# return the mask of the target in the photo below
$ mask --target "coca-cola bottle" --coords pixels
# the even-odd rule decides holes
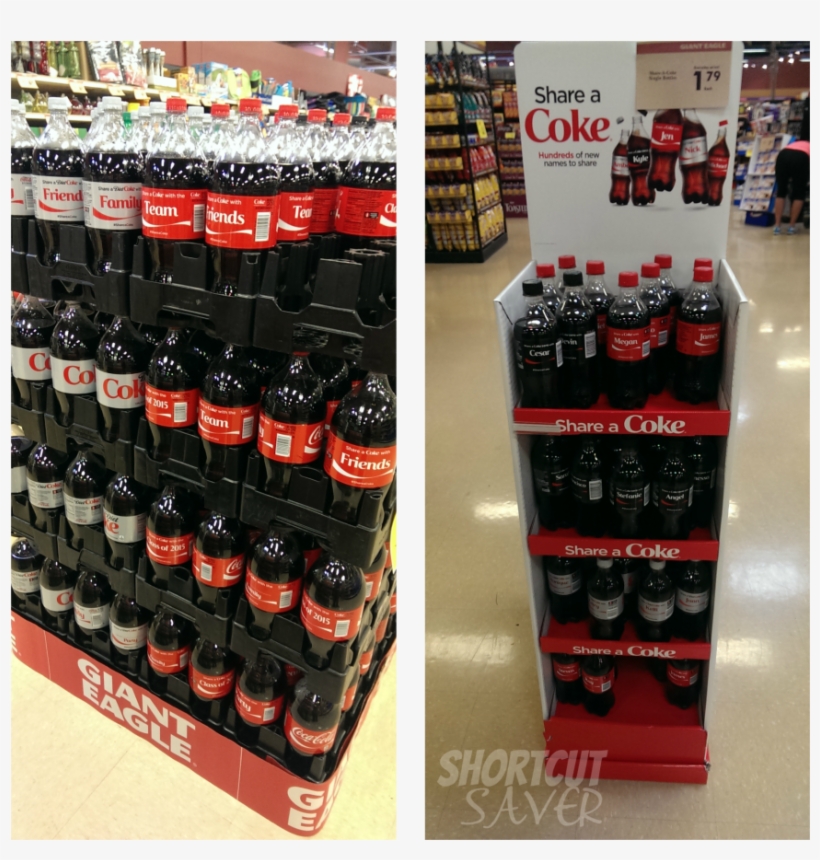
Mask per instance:
[[[685,660],[666,660],[666,698],[672,704],[682,709],[685,709],[698,702],[701,661],[684,659]]]
[[[27,492],[27,477],[26,472],[28,460],[34,446],[35,442],[22,436],[11,436],[11,493],[14,494]]]
[[[121,568],[133,553],[128,547],[134,548],[145,540],[146,514],[148,505],[147,490],[132,477],[119,473],[113,477],[106,487],[103,502],[103,516],[104,528],[110,549],[110,563],[112,567]]]
[[[708,620],[712,577],[710,565],[700,561],[689,561],[682,563],[676,581],[675,605],[672,620],[672,630],[674,635],[692,641],[705,636]]]
[[[106,576],[96,571],[85,569],[80,572],[75,586],[73,603],[74,607],[74,616],[77,627],[76,635],[79,643],[86,643],[90,641],[94,631],[108,628],[111,603],[114,596]]]
[[[597,569],[587,582],[588,605],[590,616],[590,637],[594,639],[619,640],[623,634],[625,618],[624,587],[622,575],[613,569],[613,560],[598,558]]]
[[[240,741],[253,744],[258,737],[259,727],[271,724],[279,720],[284,711],[288,688],[285,672],[278,660],[269,654],[260,651],[255,659],[246,661],[236,682],[234,702],[239,722],[237,726],[237,734]]]
[[[224,477],[228,458],[232,451],[241,451],[252,444],[256,436],[256,426],[260,397],[259,381],[255,372],[248,363],[246,349],[227,342],[220,354],[210,364],[201,382],[198,415],[198,429],[205,456],[204,476],[207,480],[216,481]]]
[[[74,590],[77,580],[77,572],[54,560],[46,558],[40,568],[39,581],[42,608],[50,616],[57,618],[65,617],[73,611]]]
[[[606,377],[607,363],[605,358],[606,354],[607,334],[607,317],[608,311],[615,299],[615,295],[608,290],[604,277],[605,271],[605,265],[603,261],[595,261],[591,260],[586,263],[587,284],[583,295],[595,311],[597,326],[597,358],[599,386],[600,390],[606,390]]]
[[[576,512],[575,526],[580,536],[604,536],[607,523],[606,501],[603,491],[603,483],[605,467],[601,453],[593,436],[583,436],[569,471]]]
[[[68,120],[69,101],[65,97],[48,98],[49,119],[43,134],[37,139],[31,162],[32,179],[35,201],[35,214],[44,249],[42,261],[46,266],[54,266],[61,259],[60,238],[60,224],[82,224],[84,219],[82,178],[83,174],[83,156],[80,139]]]
[[[555,620],[560,623],[576,622],[582,620],[587,614],[587,602],[583,587],[582,565],[578,559],[566,557],[549,557],[544,560],[544,566],[550,600],[550,611]]]
[[[84,450],[80,450],[69,465],[65,474],[63,492],[66,518],[71,525],[79,526],[94,525],[103,522],[103,496],[106,485],[106,471],[105,464],[99,456]]]
[[[189,664],[194,636],[194,630],[190,622],[178,615],[171,609],[165,606],[160,606],[149,626],[147,637],[147,656],[149,667],[149,687],[160,694],[166,692],[168,676],[177,674],[186,670]]]
[[[637,447],[637,443],[627,442],[614,462],[609,482],[610,502],[613,511],[612,524],[612,534],[618,538],[634,538],[642,536],[645,531],[644,512],[649,504],[650,490],[650,479]]]
[[[693,474],[693,498],[691,510],[692,527],[708,528],[712,521],[714,510],[715,484],[718,458],[715,438],[708,436],[694,436],[689,440],[687,455]]]
[[[537,436],[531,450],[531,462],[535,492],[541,526],[551,531],[560,528],[569,528],[574,522],[574,503],[570,478],[570,459],[566,441],[563,437],[555,435]]]
[[[610,203],[622,206],[628,204],[630,199],[630,170],[628,146],[630,138],[630,131],[625,128],[621,130],[620,139],[613,151],[611,171],[611,186],[609,196]]]
[[[44,562],[45,558],[28,538],[22,537],[11,544],[11,589],[17,597],[25,601],[28,595],[38,593],[40,589],[40,570]]]
[[[312,214],[315,179],[311,154],[307,151],[302,130],[297,127],[298,105],[282,105],[277,112],[277,132],[270,140],[268,157],[278,163],[280,168],[279,207],[276,241],[299,242],[308,238]]]
[[[213,291],[226,295],[235,295],[238,291],[242,256],[245,251],[265,252],[276,244],[278,209],[279,168],[273,161],[257,119],[262,102],[252,98],[240,100],[239,126],[217,154],[207,197],[206,242],[210,247],[214,270]]]
[[[590,713],[602,717],[607,715],[615,703],[613,688],[615,676],[615,670],[613,657],[605,655],[592,655],[584,658],[581,666],[582,678],[584,689],[584,707]]]
[[[318,354],[312,354],[309,360],[311,366],[321,381],[325,406],[324,435],[328,436],[333,416],[341,400],[351,389],[350,370],[348,364],[344,359]]]
[[[151,346],[135,328],[127,317],[117,315],[100,339],[96,354],[95,379],[97,399],[103,417],[104,427],[102,431],[103,438],[110,442],[120,438],[129,438],[131,418],[135,411],[142,415],[145,401],[145,373],[151,353]]]
[[[237,519],[225,516],[213,510],[200,524],[197,530],[194,546],[192,564],[193,573],[198,583],[201,596],[200,602],[213,610],[217,597],[218,589],[228,588],[240,582],[244,572],[245,555],[247,548],[247,534]]]
[[[25,108],[16,99],[12,99],[11,118],[11,210],[12,218],[26,219],[35,216],[35,204],[31,166],[33,151],[37,141],[25,119]],[[28,231],[27,226],[23,234],[27,237]]]
[[[50,342],[52,382],[57,402],[57,422],[63,426],[68,426],[74,422],[74,398],[79,395],[95,394],[96,390],[95,356],[99,345],[101,334],[77,301],[68,301],[53,330]]]
[[[558,335],[562,344],[563,367],[559,375],[562,405],[571,408],[588,408],[597,402],[599,395],[596,312],[583,294],[583,275],[578,269],[563,272],[564,295],[557,316]]]
[[[335,227],[336,203],[342,172],[337,157],[339,140],[327,132],[324,125],[327,113],[325,110],[314,109],[308,111],[308,129],[306,143],[312,158],[315,181],[315,186],[310,227],[310,234],[324,234],[332,232]]]
[[[376,127],[361,147],[357,150],[341,179],[337,204],[335,231],[342,234],[343,251],[352,248],[367,248],[372,239],[395,237],[397,220],[396,187],[396,136],[393,123],[396,119],[396,108],[378,107],[376,118]]]
[[[673,191],[676,178],[675,169],[681,144],[683,125],[683,116],[679,109],[657,110],[653,120],[650,148],[650,165],[648,177],[648,188],[659,191]]]
[[[561,298],[563,298],[565,285],[564,280],[564,275],[569,271],[577,269],[575,256],[570,254],[567,254],[558,256],[557,277],[557,286]]]
[[[299,605],[305,568],[305,560],[300,543],[293,531],[272,524],[253,544],[248,555],[245,579],[245,596],[251,608],[251,615],[256,621],[256,626],[263,630],[268,629],[266,614],[276,614],[290,611]]]
[[[615,558],[613,568],[622,578],[624,586],[625,619],[634,621],[637,615],[638,585],[640,574],[641,563],[638,559],[630,558]]]
[[[154,571],[153,583],[163,588],[168,588],[171,567],[186,565],[192,560],[197,513],[195,501],[187,489],[174,483],[165,486],[156,500],[152,502],[148,512],[146,526],[146,552]]]
[[[543,287],[540,279],[528,279],[523,282],[522,289],[527,306],[525,315],[514,323],[514,339],[518,377],[521,388],[521,406],[525,408],[554,408],[560,406],[559,371],[563,363],[561,338],[558,333],[558,325],[552,312],[548,309],[543,296]]]
[[[309,773],[314,756],[324,755],[332,749],[341,717],[341,704],[333,702],[310,690],[308,678],[302,678],[295,686],[293,700],[285,712],[284,733],[288,745],[286,749],[285,760],[288,767],[293,773],[303,776]]]
[[[221,341],[211,337],[203,330],[198,329],[184,331],[189,340],[189,346],[192,353],[197,356],[203,373],[214,359],[218,356],[224,345]]]
[[[660,268],[658,263],[642,263],[641,272],[641,284],[638,291],[639,298],[647,308],[650,318],[650,356],[648,366],[648,383],[650,393],[657,394],[663,390],[667,377],[669,361],[669,350],[670,308],[668,299],[659,286]]]
[[[674,348],[676,333],[676,327],[677,317],[682,300],[682,293],[676,286],[672,278],[672,256],[668,254],[656,254],[654,261],[660,268],[660,274],[658,285],[669,301],[670,309],[670,320],[669,337],[670,351]],[[670,361],[670,374],[672,369]]]
[[[193,695],[190,701],[191,713],[199,719],[207,721],[213,701],[224,700],[233,692],[235,681],[235,657],[228,649],[200,635],[193,648],[188,666],[188,676],[190,688]]]
[[[52,377],[50,341],[55,324],[54,318],[47,308],[36,297],[25,296],[12,317],[11,335],[12,371],[18,405],[26,409],[32,409],[32,390],[31,383],[49,381]]]
[[[556,697],[559,702],[566,704],[580,704],[583,698],[584,692],[583,682],[581,676],[581,658],[577,655],[572,654],[554,653],[552,657],[552,663]]]
[[[675,587],[666,569],[666,562],[652,559],[649,563],[649,570],[641,579],[638,589],[638,615],[636,627],[640,640],[654,642],[669,641],[672,630],[672,621],[675,599]]]
[[[652,502],[655,509],[655,535],[666,539],[687,540],[691,528],[690,511],[693,499],[693,473],[685,452],[685,443],[683,439],[673,437],[668,440],[666,455],[652,478]]]
[[[354,155],[356,147],[356,139],[351,132],[352,116],[345,112],[339,111],[334,114],[330,139],[332,143],[333,151],[340,170],[340,178],[347,168]],[[335,203],[334,205],[334,219],[335,217]]]
[[[29,501],[35,520],[35,526],[41,530],[46,530],[49,522],[49,514],[61,510],[64,506],[64,479],[68,456],[44,444],[38,444],[29,455],[27,466],[27,486]]]
[[[120,593],[115,596],[112,602],[109,617],[109,623],[110,641],[117,654],[126,659],[137,654],[146,646],[150,613],[138,605],[134,597]]]
[[[230,119],[230,105],[223,103],[216,103],[211,106],[210,116],[212,121],[209,129],[200,140],[200,148],[206,159],[209,176],[213,173],[215,162],[222,150],[229,142],[235,130],[235,126]]]
[[[341,710],[342,714],[348,712],[353,706],[358,688],[360,677],[359,666],[354,664],[352,674],[351,680],[347,688],[341,704]]]
[[[85,148],[83,178],[84,217],[92,250],[92,272],[101,276],[111,269],[115,233],[125,233],[127,242],[133,245],[141,230],[143,157],[127,133],[122,116],[123,105],[119,98],[103,97],[103,119],[92,145]]]
[[[322,669],[330,663],[329,653],[336,642],[350,643],[355,639],[359,631],[365,601],[366,589],[364,575],[361,568],[343,561],[326,551],[311,567],[306,576],[301,601],[301,620],[306,629],[310,645],[306,658],[310,665]]]
[[[310,365],[307,352],[294,352],[288,365],[274,377],[267,389],[260,409],[257,447],[264,459],[266,474],[265,491],[278,497],[286,497],[294,466],[314,462],[321,456],[326,410],[321,381]]]
[[[330,515],[335,518],[352,523],[358,522],[359,509],[365,492],[369,490],[387,489],[394,479],[396,464],[396,399],[385,374],[369,373],[363,383],[344,397],[334,414],[326,445],[325,470],[331,478],[332,496]]]
[[[684,109],[681,145],[680,150],[680,164],[683,181],[682,194],[684,203],[707,203],[708,194],[707,189],[707,144],[705,127],[700,122],[694,109]]]
[[[562,299],[562,296],[556,283],[555,276],[555,268],[554,264],[537,264],[536,269],[537,278],[542,282],[542,296],[543,302],[554,316],[556,315]]]
[[[648,398],[648,367],[651,346],[650,333],[650,319],[648,310],[637,294],[638,272],[620,272],[619,277],[619,294],[608,311],[607,322],[608,399],[612,408],[625,409],[642,409]]]
[[[185,99],[173,97],[166,100],[167,115],[164,126],[150,149],[145,168],[142,195],[142,234],[146,237],[150,258],[149,279],[165,283],[173,282],[174,253],[177,242],[202,241],[205,237],[206,196],[208,181],[207,165],[201,151],[188,126]]]
[[[650,165],[650,141],[647,137],[642,124],[643,117],[639,114],[633,117],[633,123],[627,146],[628,165],[632,184],[631,193],[632,205],[641,206],[654,202],[655,192],[649,187],[647,179]]]
[[[727,119],[719,122],[718,134],[715,144],[709,149],[707,157],[707,201],[709,206],[716,206],[721,204],[723,197],[723,189],[732,161],[730,152],[726,142],[726,136],[728,125]]]
[[[713,272],[711,268],[701,267],[695,269],[694,281],[687,293],[679,312],[675,348],[674,394],[677,399],[694,404],[714,400],[717,396],[721,366],[720,348],[721,344],[722,312],[712,284]]]

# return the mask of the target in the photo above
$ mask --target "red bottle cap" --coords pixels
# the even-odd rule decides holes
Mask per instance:
[[[229,116],[230,112],[230,107],[228,104],[218,103],[211,106],[211,115],[214,117],[225,117]]]
[[[558,269],[572,269],[576,267],[576,261],[574,255],[563,255],[558,257]]]
[[[257,98],[247,98],[239,100],[239,111],[243,114],[257,114],[261,112],[262,106],[261,100]]]
[[[721,120],[719,123],[719,127],[728,125],[728,120]]]
[[[620,287],[629,288],[637,287],[639,282],[639,277],[637,272],[631,271],[627,271],[619,273],[618,283]]]
[[[286,119],[286,118],[290,119],[297,118],[299,110],[298,105],[294,105],[281,105],[277,112],[277,118]]]
[[[655,257],[655,262],[659,265],[661,269],[666,269],[671,268],[672,264],[672,256],[668,254],[657,254]]]
[[[554,264],[537,264],[536,269],[536,274],[538,278],[555,277],[555,268]]]
[[[378,107],[376,114],[376,121],[396,121],[396,108],[386,107]]]
[[[641,269],[641,276],[647,278],[658,278],[660,275],[660,266],[655,262],[651,263],[643,263]]]
[[[706,282],[711,283],[713,279],[713,270],[711,266],[700,266],[694,269],[694,282]]]
[[[586,262],[586,275],[601,275],[605,274],[605,266],[603,261],[591,260]]]
[[[694,262],[694,268],[696,269],[700,267],[712,267],[712,260],[709,258],[696,258]]]
[[[326,120],[327,116],[327,111],[323,109],[312,109],[308,111],[307,118],[308,123],[322,123]]]
[[[166,112],[171,113],[185,113],[187,110],[187,103],[184,98],[172,97],[167,99],[166,104]]]
[[[343,125],[345,126],[350,125],[351,119],[351,115],[345,112],[339,112],[334,115],[333,120],[333,125]]]

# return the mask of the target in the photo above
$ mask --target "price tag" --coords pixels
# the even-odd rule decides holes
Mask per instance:
[[[135,101],[139,101],[148,99],[148,95],[146,89],[141,89],[135,88],[133,96]]]
[[[485,139],[487,136],[486,128],[483,120],[477,118],[476,125],[478,134],[480,139]]]
[[[36,81],[33,77],[25,76],[18,76],[17,79],[19,86],[23,89],[37,90],[38,86]]]
[[[731,70],[732,42],[660,42],[638,43],[636,63],[636,110],[651,110],[677,108],[722,108],[728,105]]]
[[[69,86],[71,91],[76,94],[86,94],[87,92],[86,88],[82,82],[74,80],[69,82]]]
[[[108,87],[109,95],[119,97],[125,97],[125,92],[121,86],[112,85]]]

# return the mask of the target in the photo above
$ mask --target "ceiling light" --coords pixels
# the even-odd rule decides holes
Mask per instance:
[[[745,48],[743,53],[748,53],[752,52],[757,53],[764,53],[768,51],[768,49],[766,48]]]

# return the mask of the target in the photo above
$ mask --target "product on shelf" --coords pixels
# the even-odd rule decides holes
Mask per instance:
[[[64,504],[63,486],[67,462],[66,456],[44,444],[39,444],[30,454],[27,465],[27,484],[28,500],[34,515],[34,526],[41,530],[46,530],[51,516],[63,510]]]
[[[74,590],[77,580],[77,573],[56,561],[52,559],[45,559],[39,573],[40,596],[43,610],[54,619],[66,616],[73,611]]]
[[[677,321],[674,385],[675,396],[680,400],[695,404],[715,399],[717,395],[721,366],[722,311],[712,286],[713,270],[704,266],[695,269],[694,280],[681,306]]]
[[[36,443],[22,436],[11,436],[11,490],[12,494],[27,492],[27,481],[26,470],[28,458],[32,450]]]
[[[648,366],[648,386],[650,394],[659,394],[664,388],[667,382],[670,350],[669,336],[670,326],[670,307],[668,299],[659,286],[660,272],[659,263],[642,263],[641,270],[641,281],[638,291],[638,296],[649,312],[650,340],[650,352]]]
[[[153,583],[167,589],[172,572],[170,568],[191,564],[194,548],[194,532],[197,525],[197,517],[194,499],[186,488],[175,484],[170,484],[162,489],[158,497],[151,503],[146,520],[146,553],[153,568]]]
[[[134,549],[142,546],[145,540],[146,518],[148,503],[146,489],[131,477],[126,475],[116,475],[106,487],[103,503],[103,518],[105,534],[110,548],[110,562],[113,567],[121,567],[128,561]]]
[[[66,520],[75,526],[99,525],[103,520],[103,496],[106,484],[106,472],[104,462],[91,452],[80,450],[68,466],[64,479],[63,494]]]
[[[559,336],[557,323],[552,311],[546,305],[543,296],[543,285],[541,279],[524,280],[522,287],[527,303],[526,316],[516,321],[514,327],[516,362],[522,394],[521,406],[544,408],[559,406],[559,369],[562,365],[562,342]]]
[[[590,617],[590,635],[592,639],[611,640],[619,640],[623,634],[625,618],[624,583],[621,574],[613,568],[613,559],[598,559],[596,570],[587,581],[588,606]]]
[[[54,327],[50,341],[52,380],[57,406],[56,421],[65,427],[73,423],[75,397],[91,394],[95,394],[97,389],[95,360],[102,334],[99,329],[88,317],[79,302],[69,300]]]
[[[597,401],[600,393],[597,346],[597,324],[596,313],[584,294],[583,275],[578,269],[565,269],[562,276],[563,286],[563,296],[557,315],[558,335],[561,341],[563,363],[559,376],[562,403],[571,408],[587,408]]]
[[[666,666],[666,677],[667,681],[666,696],[670,703],[680,708],[685,709],[696,703],[699,697],[701,661],[693,660],[668,660]]]
[[[40,593],[40,571],[45,560],[44,556],[40,554],[35,545],[28,539],[24,537],[13,542],[11,550],[11,589],[17,597],[24,601],[29,595]]]
[[[297,105],[283,105],[277,113],[277,128],[275,134],[268,140],[269,158],[278,162],[280,169],[278,222],[276,232],[276,242],[299,242],[308,238],[311,223],[315,178],[311,155],[304,146],[304,136],[297,124],[298,110]]]
[[[552,665],[554,676],[554,681],[557,701],[567,704],[580,704],[584,696],[584,686],[581,674],[581,658],[576,655],[557,653],[552,655]]]
[[[604,718],[615,704],[615,697],[613,689],[615,678],[615,667],[612,657],[601,655],[593,655],[584,658],[581,665],[581,671],[584,690],[584,696],[583,703],[586,710],[590,713]]]
[[[35,205],[31,164],[33,151],[36,144],[36,139],[24,118],[25,110],[16,99],[12,99],[11,130],[11,213],[13,218],[27,218],[35,216]]]
[[[676,593],[672,624],[673,635],[692,641],[705,636],[707,628],[711,589],[711,571],[708,564],[698,561],[683,562],[683,568],[677,575],[675,579]]]
[[[52,376],[50,342],[55,323],[54,317],[38,298],[31,296],[25,296],[12,317],[11,335],[12,371],[17,403],[25,409],[32,409],[33,384],[50,380]]]
[[[540,524],[547,529],[568,528],[574,524],[574,500],[570,478],[570,458],[566,439],[560,436],[549,435],[536,437],[531,450],[531,458],[534,486]]]

